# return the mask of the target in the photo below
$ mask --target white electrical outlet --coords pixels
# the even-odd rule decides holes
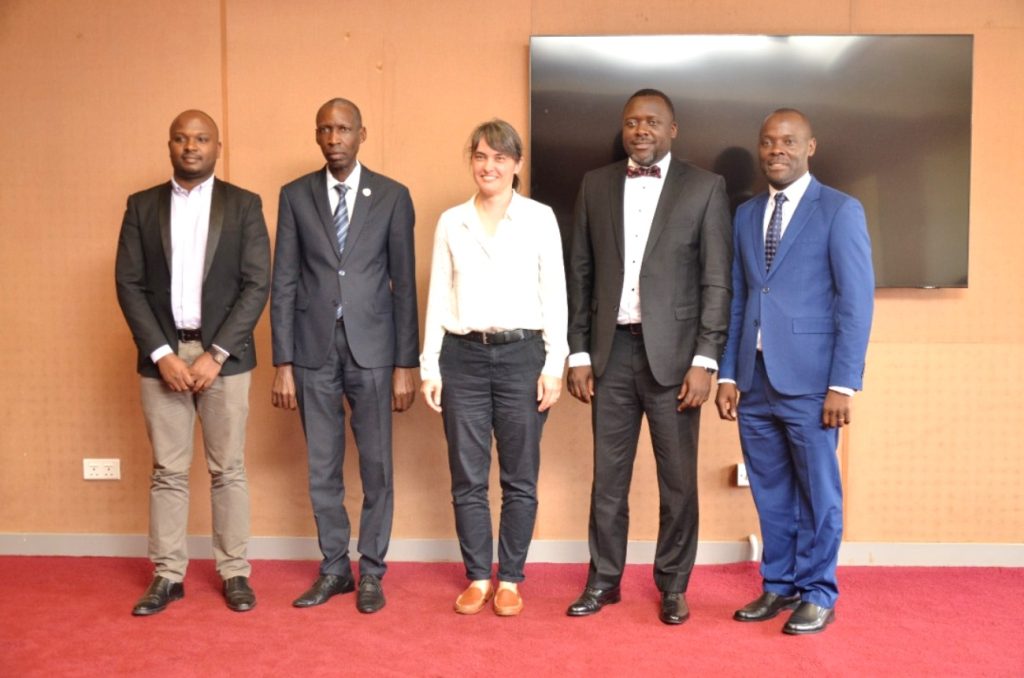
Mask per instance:
[[[749,487],[750,483],[746,468],[744,463],[740,463],[736,465],[736,486],[741,487]]]
[[[83,460],[83,478],[87,480],[117,480],[121,478],[120,469],[120,460],[116,458],[109,459],[87,458]]]

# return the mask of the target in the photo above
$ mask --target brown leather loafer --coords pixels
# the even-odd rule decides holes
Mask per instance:
[[[469,585],[459,596],[455,602],[454,608],[457,613],[469,615],[476,614],[481,611],[494,595],[494,591],[493,587],[489,585],[485,591],[475,586]]]
[[[519,615],[524,606],[523,600],[517,589],[499,588],[493,599],[493,607],[496,615],[505,617]]]

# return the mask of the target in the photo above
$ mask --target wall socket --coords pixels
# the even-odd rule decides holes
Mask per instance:
[[[120,459],[114,458],[101,459],[97,458],[85,458],[83,461],[83,479],[90,480],[118,480],[121,478],[120,467]]]
[[[746,468],[744,463],[740,463],[736,465],[736,487],[749,487],[750,483]]]

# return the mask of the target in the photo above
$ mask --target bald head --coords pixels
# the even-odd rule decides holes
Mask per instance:
[[[188,110],[179,114],[170,124],[168,146],[175,179],[180,186],[188,190],[205,181],[213,174],[221,148],[218,128],[212,117],[200,110]]]
[[[317,121],[319,122],[324,115],[332,109],[337,108],[341,108],[346,109],[352,113],[354,117],[355,125],[358,129],[362,127],[361,112],[357,105],[353,102],[344,98],[337,97],[329,100],[321,106],[317,113]]]

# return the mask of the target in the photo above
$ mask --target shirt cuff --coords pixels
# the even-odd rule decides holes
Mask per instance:
[[[572,368],[574,367],[591,366],[591,360],[588,352],[582,352],[578,353],[570,354],[568,358],[568,367]]]
[[[717,372],[718,368],[718,364],[717,361],[702,355],[694,355],[691,365],[697,367],[707,368]]]
[[[720,378],[717,380],[719,384],[731,384],[735,385],[736,383],[735,379],[727,378]]]
[[[174,352],[168,344],[165,344],[153,351],[150,355],[151,360],[155,365],[160,359]]]
[[[215,344],[211,344],[212,347],[224,355],[225,359],[229,358],[231,356],[230,352]]]
[[[839,386],[834,386],[830,385],[829,390],[851,397],[854,395],[855,391],[851,388]]]

